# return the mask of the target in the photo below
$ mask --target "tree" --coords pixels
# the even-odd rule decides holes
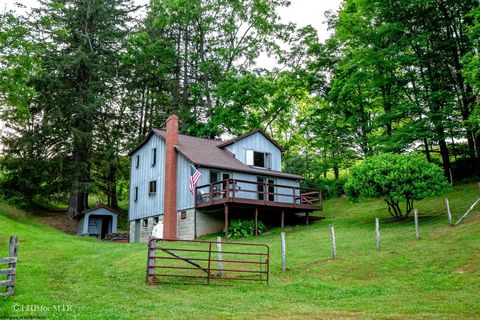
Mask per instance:
[[[387,154],[381,155],[369,158],[352,168],[350,176],[345,186],[346,193],[353,198],[363,197],[368,198],[382,198],[387,203],[389,212],[391,216],[398,220],[407,218],[410,214],[415,200],[421,200],[428,197],[441,195],[449,189],[449,185],[440,168],[415,155]],[[405,210],[403,213],[400,207],[400,202],[406,202]]]
[[[22,24],[30,36],[29,42],[39,48],[30,53],[37,63],[36,72],[29,76],[27,84],[32,87],[35,94],[13,104],[16,110],[26,109],[26,119],[9,118],[10,133],[4,138],[8,177],[7,185],[16,186],[15,180],[21,176],[29,184],[43,186],[36,191],[30,188],[29,192],[21,192],[26,199],[32,199],[35,195],[47,196],[63,192],[70,193],[68,214],[74,215],[88,208],[88,194],[92,187],[92,166],[98,157],[111,157],[111,152],[99,153],[101,141],[102,126],[109,128],[118,124],[116,116],[122,113],[114,102],[118,97],[120,61],[131,19],[130,13],[136,9],[127,0],[108,0],[102,1],[72,0],[56,1],[40,1],[40,7],[33,9],[29,20]],[[35,175],[28,174],[35,165],[38,169]],[[2,116],[8,117],[8,110],[2,110]],[[14,91],[8,90],[10,97]],[[13,51],[11,43],[8,48]]]

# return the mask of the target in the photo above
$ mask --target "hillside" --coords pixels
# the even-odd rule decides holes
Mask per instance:
[[[309,226],[287,227],[287,273],[281,273],[279,228],[254,240],[271,245],[271,286],[239,283],[233,286],[165,285],[150,287],[145,285],[146,248],[144,244],[116,244],[72,236],[41,224],[36,220],[5,205],[0,205],[0,256],[6,256],[9,235],[18,234],[20,239],[16,296],[0,300],[0,317],[33,315],[37,317],[91,319],[152,319],[175,318],[180,319],[257,318],[272,319],[276,318],[361,319],[379,318],[386,319],[420,318],[425,319],[475,319],[480,313],[480,209],[476,209],[464,223],[454,228],[447,227],[443,198],[435,198],[416,203],[420,213],[421,240],[415,240],[413,222],[393,223],[389,220],[383,202],[376,200],[353,203],[343,199],[325,200],[325,210],[320,214],[327,218]],[[448,196],[454,216],[458,218],[473,202],[478,195],[475,184],[456,186]],[[337,236],[338,260],[332,261],[328,226],[334,222]],[[375,252],[374,217],[381,217],[382,252]],[[45,306],[51,310],[30,312],[15,311],[22,305]],[[72,305],[72,311],[55,311],[53,305]]]

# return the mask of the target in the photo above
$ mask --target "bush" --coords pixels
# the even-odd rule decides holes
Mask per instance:
[[[250,220],[233,220],[229,222],[228,231],[228,237],[234,239],[251,237],[255,235],[255,226],[254,221]],[[265,225],[260,221],[258,221],[258,233],[260,234],[266,230]]]
[[[447,191],[450,187],[441,169],[437,166],[417,156],[411,155],[383,154],[379,156],[368,158],[360,164],[352,168],[351,174],[345,186],[345,190],[348,195],[354,198],[362,197],[369,198],[383,198],[387,203],[389,213],[397,219],[403,219],[409,216],[413,208],[413,204],[414,200],[420,200],[428,197],[441,195]],[[399,203],[404,201],[406,202],[406,209],[404,214],[400,208]]]
[[[321,180],[321,184],[320,188],[322,191],[324,197],[327,198],[334,197],[338,197],[344,194],[345,193],[344,188],[345,184],[347,180],[346,178],[341,178],[337,179],[329,179]]]

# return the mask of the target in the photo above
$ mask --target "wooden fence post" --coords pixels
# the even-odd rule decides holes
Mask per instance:
[[[332,245],[333,258],[336,259],[336,243],[335,236],[334,225],[332,224],[330,224],[330,229]]]
[[[217,236],[217,257],[218,263],[219,273],[221,277],[225,277],[224,276],[223,266],[222,255],[221,237]]]
[[[151,248],[156,246],[156,241],[149,241],[148,246],[147,270],[147,272],[146,279],[147,283],[152,283],[155,279],[154,275],[155,273],[155,254],[156,250]]]
[[[6,293],[1,293],[0,291],[0,296],[10,296],[14,294],[15,281],[16,273],[16,266],[18,251],[18,240],[17,236],[10,237],[9,250],[9,256],[6,258],[0,258],[0,264],[7,264],[9,268],[5,269],[0,269],[0,275],[7,275],[7,280],[0,281],[0,287],[6,287]]]
[[[416,239],[419,239],[420,237],[419,227],[418,218],[418,213],[417,209],[414,209],[414,213],[415,227],[416,235]]]
[[[448,221],[448,225],[451,226],[452,226],[452,216],[449,204],[449,202],[448,198],[445,198],[445,203],[447,211]]]
[[[286,271],[286,245],[285,232],[281,232],[281,250],[282,266],[282,270],[285,271]]]
[[[14,259],[9,265],[9,269],[13,269],[15,272],[8,275],[7,278],[11,282],[10,286],[7,286],[7,294],[13,295],[14,291],[15,280],[16,276],[15,271],[16,273],[16,260],[18,253],[18,238],[19,237],[15,236],[10,237],[9,253],[9,257],[13,258]]]
[[[375,220],[376,242],[376,245],[377,251],[380,251],[380,233],[379,224],[379,220],[377,217]]]

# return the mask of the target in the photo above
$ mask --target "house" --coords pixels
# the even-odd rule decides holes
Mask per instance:
[[[77,221],[77,234],[83,236],[92,236],[96,237],[100,239],[104,239],[106,234],[111,233],[115,233],[117,229],[118,212],[108,207],[101,205],[95,207],[84,211],[75,217]]]
[[[281,172],[281,147],[260,129],[227,141],[207,139],[178,134],[178,116],[172,115],[167,119],[166,131],[153,129],[140,144],[129,153],[131,166],[130,173],[130,201],[129,205],[130,241],[145,242],[151,235],[154,225],[163,224],[163,236],[167,239],[194,239],[202,235],[219,232],[224,229],[228,229],[228,222],[233,218],[253,219],[256,223],[259,218],[263,221],[270,219],[282,226],[289,217],[302,212],[308,224],[308,213],[321,209],[321,191],[301,188],[299,184],[301,176]],[[201,176],[193,193],[189,191],[190,178],[195,169],[200,172]]]

